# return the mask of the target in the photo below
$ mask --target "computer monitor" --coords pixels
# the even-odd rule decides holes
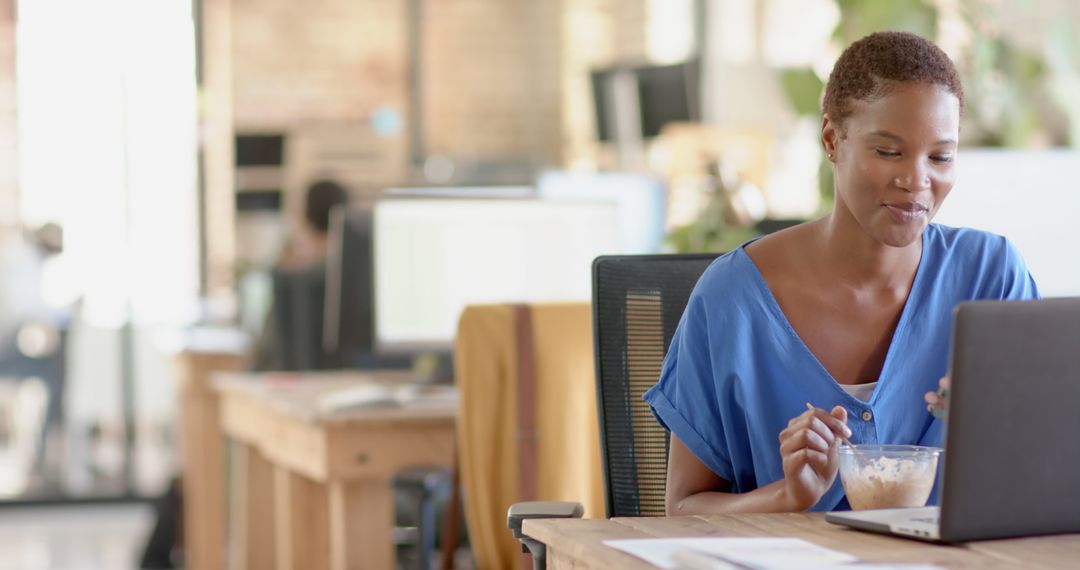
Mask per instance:
[[[1080,296],[1080,256],[1076,252],[1076,245],[1080,243],[1080,224],[1076,223],[1076,213],[1080,208],[1080,194],[1077,190],[1077,181],[1080,177],[1080,153],[1075,150],[977,149],[962,148],[957,155],[957,176],[956,185],[942,204],[934,221],[952,226],[970,226],[1008,237],[1020,251],[1043,296]]]
[[[700,91],[700,64],[696,59],[679,64],[637,67],[620,67],[596,70],[591,73],[597,136],[598,140],[608,142],[620,140],[619,125],[635,125],[639,132],[621,133],[626,136],[636,138],[649,138],[657,136],[665,125],[671,122],[699,121],[701,116]],[[625,114],[631,115],[630,120],[625,120]]]
[[[259,369],[289,371],[320,370],[334,367],[320,343],[323,318],[325,279],[325,269],[321,263],[304,269],[275,269],[271,272],[273,293],[272,312],[268,332],[272,349],[266,360],[259,363]]]
[[[570,202],[536,200],[408,199],[378,200],[374,209],[375,340],[378,351],[451,350],[460,314],[466,305],[517,302],[589,301],[592,260],[599,255],[620,251],[617,209],[613,202]]]
[[[674,65],[643,67],[636,70],[642,134],[646,138],[658,136],[665,125],[671,122],[700,121],[699,67],[696,61],[686,63]]]
[[[660,252],[665,235],[666,205],[666,195],[663,180],[657,177],[645,174],[625,172],[580,172],[549,170],[540,174],[536,183],[536,197],[546,201],[597,202],[613,202],[616,207],[620,232],[619,249],[621,254],[651,254]]]
[[[355,369],[409,367],[411,362],[407,355],[384,355],[376,353],[374,339],[374,314],[372,230],[372,211],[370,207],[349,207],[341,205],[333,208],[330,215],[329,236],[325,278],[325,301],[321,308],[321,347],[326,359],[336,368]]]

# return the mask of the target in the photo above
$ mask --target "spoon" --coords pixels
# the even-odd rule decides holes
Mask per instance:
[[[861,453],[848,438],[844,436],[840,436],[843,442],[847,444],[852,449],[855,454],[862,455]],[[817,408],[810,403],[808,401],[806,404],[807,409],[814,412]]]

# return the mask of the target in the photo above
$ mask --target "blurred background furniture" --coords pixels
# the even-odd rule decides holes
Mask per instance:
[[[303,269],[276,269],[272,271],[273,301],[267,324],[268,344],[258,365],[261,370],[284,371],[323,370],[336,367],[331,354],[323,349],[324,313],[327,282],[325,265],[320,263]]]
[[[606,517],[661,516],[665,515],[665,491],[669,435],[656,420],[642,396],[658,380],[664,358],[694,285],[706,268],[720,254],[601,256],[593,264],[593,307],[596,383]],[[535,505],[513,505],[507,516],[513,537],[520,539],[532,554],[535,568],[545,568],[546,546],[522,533],[522,522],[528,518],[557,518],[575,512],[564,505],[551,505],[550,509]],[[558,500],[553,497],[542,497],[543,501]]]
[[[719,254],[688,254],[682,255],[626,256],[604,256],[594,262],[594,308],[598,402],[604,470],[606,517],[664,515],[668,443],[668,433],[656,420],[642,394],[657,383],[666,353],[694,286],[705,269]]]
[[[595,400],[590,311],[587,303],[467,306],[460,319],[455,354],[456,379],[460,392],[458,440],[461,478],[471,547],[478,568],[513,568],[521,563],[520,547],[504,529],[506,511],[511,503],[524,500],[572,500],[584,503],[586,516],[600,516],[603,506]]]
[[[332,373],[281,374],[224,374],[214,381],[221,398],[221,426],[231,440],[232,466],[230,475],[229,568],[328,569],[362,568],[395,569],[393,478],[404,470],[421,467],[450,470],[454,459],[454,428],[457,405],[455,388],[446,386],[416,386],[412,374],[399,371],[347,371]]]
[[[180,407],[183,526],[185,566],[194,570],[224,568],[226,551],[225,532],[227,511],[226,492],[226,443],[218,419],[220,410],[218,393],[211,388],[211,377],[214,372],[244,370],[249,364],[250,357],[243,342],[237,342],[236,335],[223,331],[205,330],[191,335],[187,344],[174,358]]]
[[[66,357],[68,333],[66,326],[41,321],[24,323],[15,335],[5,338],[0,336],[0,384],[11,384],[0,388],[3,400],[0,404],[0,428],[5,445],[12,448],[22,464],[25,481],[34,492],[46,491],[45,487],[58,485],[56,470],[59,449],[50,450],[49,439],[58,440],[62,434],[64,410]],[[1,488],[0,495],[8,494],[8,489]]]
[[[404,553],[399,547],[398,558],[398,567],[405,569],[428,570],[433,567],[434,560],[440,557],[441,567],[447,569],[453,568],[454,558],[461,539],[459,525],[461,514],[460,504],[454,504],[452,500],[460,501],[460,494],[453,493],[455,482],[452,469],[437,466],[409,468],[397,473],[393,478],[398,526],[395,530],[402,530],[395,537],[396,546],[406,546]],[[443,518],[439,518],[439,507],[444,507]],[[441,537],[443,547],[440,551],[436,548]],[[402,520],[407,520],[411,526],[401,526]],[[444,523],[440,533],[440,522]]]

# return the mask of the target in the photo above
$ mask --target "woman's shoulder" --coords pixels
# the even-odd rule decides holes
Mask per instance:
[[[752,275],[753,265],[743,248],[748,244],[742,244],[734,249],[718,255],[716,259],[707,266],[700,277],[694,289],[694,295],[731,294],[744,289],[752,283]]]
[[[970,228],[956,228],[932,224],[929,232],[931,247],[935,247],[934,266],[950,275],[949,281],[960,287],[973,288],[964,294],[970,298],[1030,298],[1038,296],[1037,288],[1028,271],[1027,266],[1018,248],[1004,236]]]
[[[926,234],[932,246],[951,256],[956,256],[972,260],[984,260],[988,258],[1007,257],[1015,254],[1015,246],[1005,237],[991,232],[967,227],[955,227],[938,224],[929,224]]]
[[[698,283],[697,292],[711,295],[722,294],[726,297],[746,301],[760,301],[767,288],[768,276],[780,272],[791,273],[798,260],[803,257],[801,245],[806,243],[807,224],[802,224],[767,235],[759,236],[720,256],[706,269]]]

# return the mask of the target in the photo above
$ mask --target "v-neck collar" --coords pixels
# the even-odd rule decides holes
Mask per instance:
[[[897,341],[906,331],[913,304],[912,300],[920,290],[930,244],[927,235],[933,226],[929,224],[920,236],[922,243],[920,258],[912,284],[904,303],[899,320],[895,328],[871,398],[865,402],[856,399],[844,389],[824,366],[795,330],[753,259],[745,251],[745,247],[760,238],[756,238],[741,245],[735,254],[742,259],[749,268],[755,282],[762,294],[761,298],[768,309],[790,335],[803,353],[809,357],[823,377],[829,380],[833,388],[845,397],[864,405],[871,405],[875,403],[887,378],[891,376],[889,372],[891,363],[894,359]]]

